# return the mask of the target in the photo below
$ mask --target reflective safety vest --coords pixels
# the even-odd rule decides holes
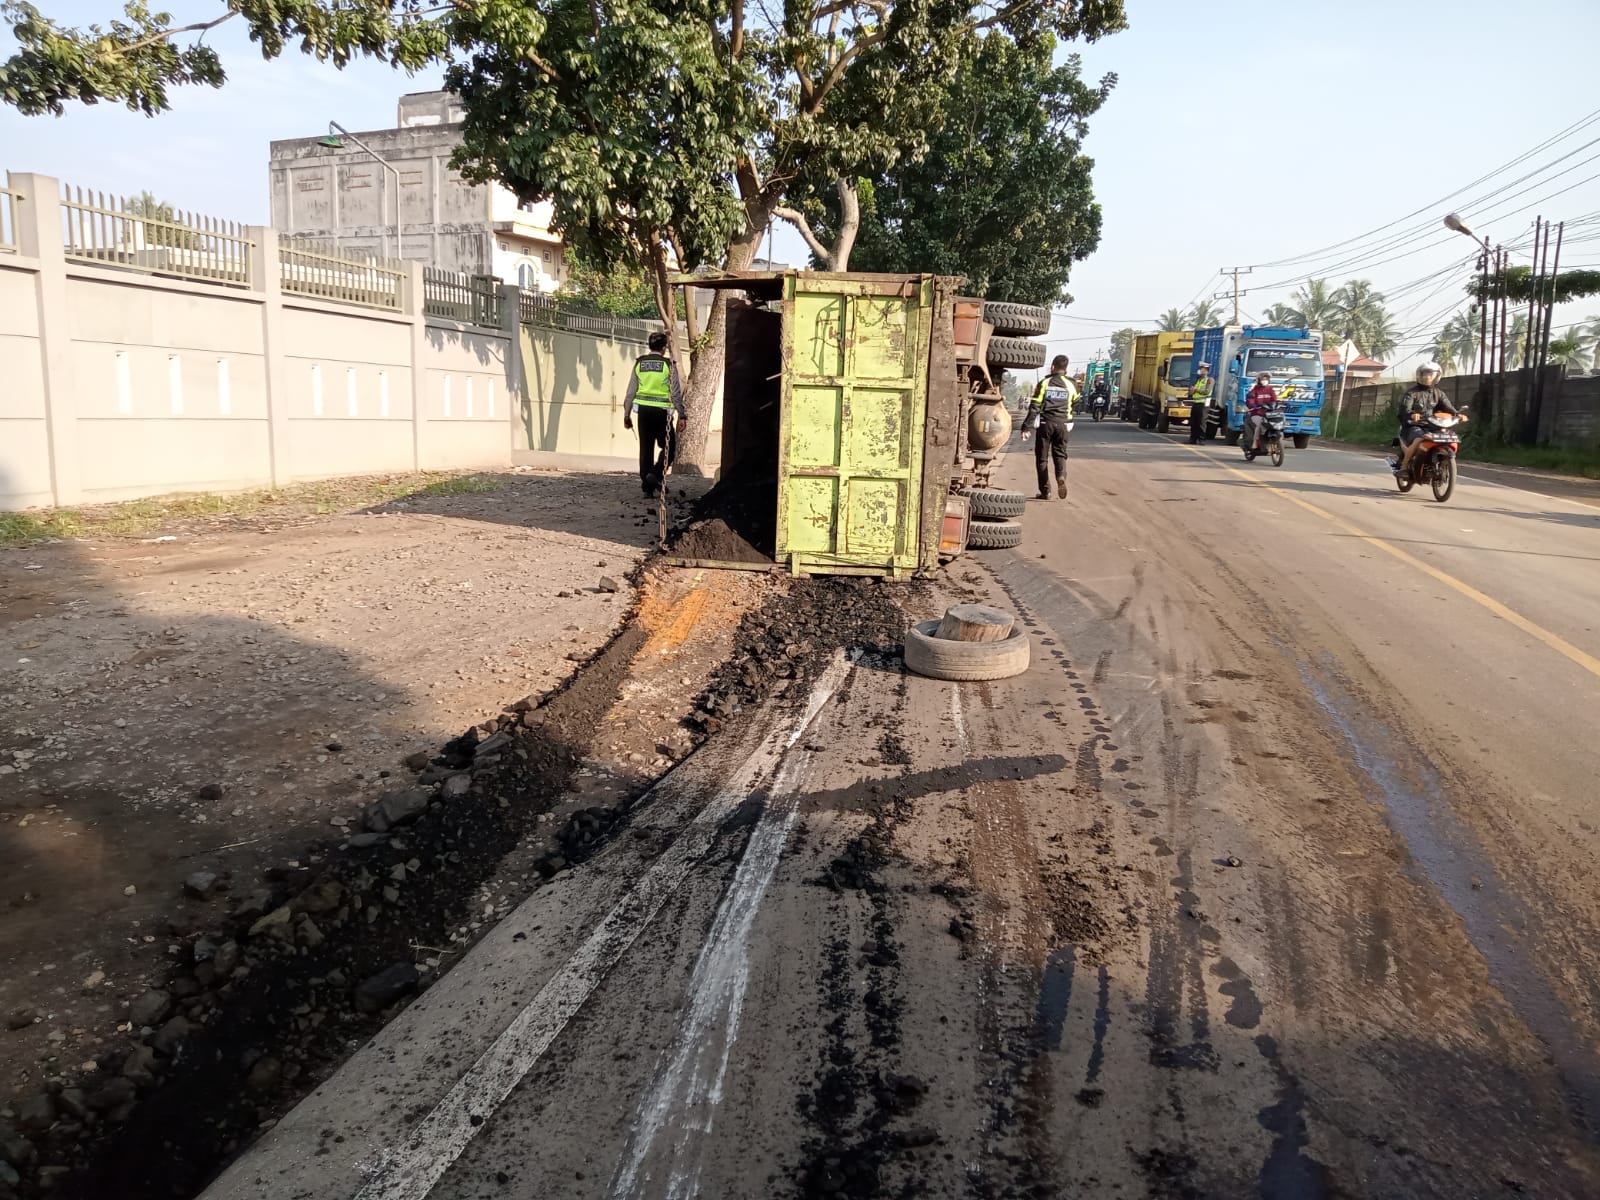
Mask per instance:
[[[672,408],[670,367],[667,359],[658,355],[648,355],[637,359],[633,372],[637,383],[634,400],[638,407]]]
[[[1212,395],[1214,382],[1208,375],[1195,381],[1191,388],[1191,400],[1199,402],[1208,401]]]

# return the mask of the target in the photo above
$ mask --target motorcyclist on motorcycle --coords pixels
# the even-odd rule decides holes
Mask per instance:
[[[1256,383],[1246,395],[1247,420],[1251,430],[1252,440],[1248,455],[1251,459],[1260,452],[1260,437],[1265,424],[1265,407],[1277,401],[1278,397],[1277,392],[1270,386],[1270,373],[1262,372],[1257,376]]]
[[[1096,377],[1090,387],[1088,399],[1091,410],[1099,410],[1102,414],[1109,409],[1110,401],[1110,389],[1105,376],[1101,375]]]
[[[1429,360],[1420,364],[1416,371],[1416,382],[1401,396],[1399,417],[1402,454],[1398,457],[1390,457],[1389,462],[1396,474],[1402,474],[1406,470],[1420,443],[1424,432],[1423,424],[1435,411],[1458,415],[1458,411],[1446,393],[1437,386],[1441,373],[1439,363]]]

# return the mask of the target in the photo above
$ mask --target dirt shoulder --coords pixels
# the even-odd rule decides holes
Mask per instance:
[[[525,851],[515,869],[536,880],[555,855],[522,835],[543,816],[548,842],[583,843],[588,827],[568,828],[575,801],[599,810],[669,766],[692,743],[676,712],[710,666],[685,667],[637,701],[626,729],[599,724],[625,686],[620,672],[568,715],[517,767],[523,782],[495,790],[473,786],[501,757],[460,741],[465,726],[474,744],[521,720],[613,640],[631,613],[640,617],[628,662],[664,622],[666,643],[681,644],[696,621],[670,589],[638,589],[635,570],[656,539],[656,518],[626,477],[523,472],[481,477],[472,489],[396,497],[364,511],[185,518],[128,538],[56,541],[0,551],[0,1073],[0,1196],[20,1173],[26,1187],[67,1181],[79,1141],[99,1136],[183,1059],[185,1044],[225,1008],[216,992],[250,976],[251,957],[229,939],[320,878],[338,854],[380,854],[384,881],[365,901],[300,906],[282,949],[314,960],[338,923],[379,925],[386,891],[415,898],[410,936],[391,934],[380,955],[437,970],[498,903],[473,891],[493,883],[514,847]],[[487,819],[443,821],[424,858],[383,825],[419,787],[488,806]],[[263,1106],[303,1068],[278,1060],[259,1073]],[[309,1033],[319,1008],[301,998],[273,1019]],[[260,1044],[228,1047],[250,1062],[272,1057]],[[440,879],[407,889],[406,874]],[[659,674],[671,658],[651,650]],[[562,787],[533,787],[545,774]],[[741,602],[734,587],[717,604]]]

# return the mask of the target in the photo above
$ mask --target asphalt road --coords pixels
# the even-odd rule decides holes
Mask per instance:
[[[210,1200],[641,1196],[1591,1197],[1600,1191],[1600,922],[1593,886],[1600,849],[1600,510],[1466,478],[1449,504],[1398,494],[1382,466],[1357,453],[1293,449],[1280,470],[1215,443],[1198,449],[1118,423],[1078,424],[1068,500],[1029,503],[1024,546],[957,567],[954,580],[1017,611],[1034,640],[1033,668],[1011,682],[952,685],[901,675],[892,662],[840,660],[814,687],[771,706],[740,738],[711,743],[667,778],[625,837],[535,896],[212,1187]],[[1005,483],[1032,491],[1032,457],[1015,452],[1001,465]]]

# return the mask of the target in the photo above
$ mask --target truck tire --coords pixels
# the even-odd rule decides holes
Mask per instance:
[[[987,353],[987,364],[994,367],[1021,369],[1041,369],[1046,363],[1046,346],[1042,343],[1024,338],[995,336],[990,340]]]
[[[1026,672],[1031,661],[1031,645],[1025,630],[1018,626],[1002,641],[974,642],[939,639],[933,635],[940,622],[936,620],[918,623],[906,631],[903,641],[905,664],[910,671],[932,678],[953,681],[979,681],[1009,678]]]
[[[1020,516],[1025,512],[1026,498],[1023,492],[991,488],[977,488],[968,492],[971,516],[981,519],[1000,519]]]
[[[1302,433],[1293,435],[1293,446],[1298,450],[1303,450],[1309,447],[1310,435]]]
[[[1006,302],[985,302],[983,309],[983,320],[993,326],[996,334],[1027,337],[1047,334],[1050,328],[1051,315],[1048,309],[1031,305]]]
[[[1170,431],[1170,417],[1164,410],[1156,420],[1156,432],[1164,434]]]
[[[975,520],[968,526],[968,549],[994,549],[1011,548],[1020,544],[1022,535],[1022,525],[1014,520]]]

